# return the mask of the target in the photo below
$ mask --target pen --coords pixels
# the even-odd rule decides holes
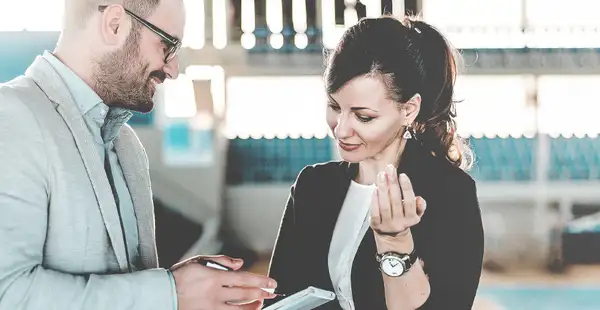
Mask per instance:
[[[233,271],[233,269],[218,263],[211,260],[207,260],[207,259],[202,258],[194,261],[207,267],[209,267],[215,269],[226,271]]]
[[[196,262],[210,268],[212,268],[225,271],[233,271],[233,269],[208,259],[201,258],[201,259],[196,260]],[[277,292],[276,293],[274,289],[262,289],[278,297],[285,297],[288,295],[286,294]]]
[[[263,288],[263,290],[272,294],[278,297],[286,297],[287,295],[288,294],[278,292],[278,291],[275,290],[277,289],[267,289]]]

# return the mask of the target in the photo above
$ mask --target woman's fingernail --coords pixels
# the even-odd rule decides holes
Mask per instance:
[[[395,169],[393,165],[389,164],[386,168],[386,172],[387,170],[388,174],[392,175],[396,174],[394,172]]]
[[[386,175],[385,172],[379,172],[378,177],[379,182],[381,183],[385,183],[386,179]]]

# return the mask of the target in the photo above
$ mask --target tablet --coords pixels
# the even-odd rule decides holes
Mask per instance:
[[[336,297],[335,293],[310,286],[309,287],[286,298],[262,310],[310,310],[320,306],[335,299]]]

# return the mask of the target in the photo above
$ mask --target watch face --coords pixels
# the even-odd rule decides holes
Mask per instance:
[[[392,256],[387,256],[382,259],[380,266],[383,272],[388,275],[391,276],[399,276],[403,274],[404,272],[404,264],[400,258]]]

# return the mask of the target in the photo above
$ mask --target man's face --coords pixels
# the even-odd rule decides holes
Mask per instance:
[[[153,98],[158,84],[163,83],[166,78],[176,78],[178,74],[178,57],[165,63],[165,58],[170,46],[157,34],[131,17],[132,29],[121,48],[105,55],[98,60],[94,76],[95,89],[107,105],[113,107],[120,107],[144,113],[150,112],[154,106]],[[181,40],[183,34],[185,19],[185,12],[182,0],[162,0],[155,11],[146,20],[168,34]]]

